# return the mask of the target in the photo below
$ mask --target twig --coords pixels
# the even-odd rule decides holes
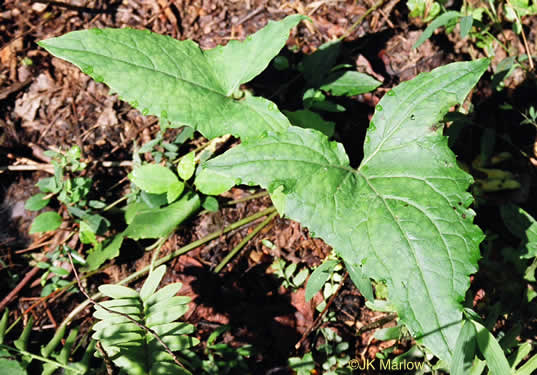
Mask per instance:
[[[171,350],[168,346],[160,337],[154,330],[137,321],[129,315],[115,310],[110,309],[102,305],[97,302],[87,293],[80,280],[70,253],[66,252],[70,261],[73,271],[75,277],[77,281],[79,288],[86,298],[93,304],[97,306],[110,313],[119,315],[127,319],[141,329],[145,331],[150,333],[164,348],[168,354],[172,357],[175,363],[180,367],[185,368],[183,364],[179,360],[177,357]]]
[[[0,303],[0,311],[3,311],[4,309],[19,292],[28,284],[39,271],[40,270],[38,267],[34,267],[31,271],[27,273],[24,277],[18,284]]]
[[[338,40],[342,41],[346,38],[363,22],[366,17],[377,9],[383,4],[385,0],[380,0],[376,3],[370,8],[352,25],[345,32]]]
[[[331,296],[322,312],[319,314],[312,324],[304,333],[300,339],[295,346],[295,349],[298,350],[301,346],[303,342],[312,331],[317,328],[321,320],[324,316],[334,301],[345,282],[348,277],[348,272],[346,272],[335,293]]]
[[[214,273],[219,273],[222,269],[241,249],[260,231],[267,225],[271,222],[278,213],[279,212],[275,212],[270,215],[250,233],[246,236],[243,239],[239,244],[232,249],[229,253],[220,263],[214,270]]]
[[[0,166],[0,172],[5,171],[40,171],[38,170],[44,171],[51,174],[54,174],[53,167],[52,165],[48,164],[32,164],[30,165],[16,165]]]
[[[22,89],[26,86],[31,82],[33,81],[33,77],[31,77],[25,80],[26,81],[16,83],[0,91],[0,100],[2,100],[6,98],[10,95]]]
[[[96,348],[99,352],[103,358],[105,364],[106,370],[108,375],[113,375],[114,373],[114,368],[112,362],[109,357],[108,354],[102,346],[101,342],[97,340],[96,347]]]
[[[44,171],[50,174],[54,174],[54,168],[51,164],[35,163],[37,164],[23,165],[16,165],[0,166],[0,172],[5,171]],[[108,168],[113,167],[132,167],[133,164],[132,161],[98,161],[96,160],[91,163],[94,164],[99,164],[104,167]]]
[[[260,7],[255,10],[251,12],[237,21],[236,23],[233,23],[233,26],[237,26],[256,16],[263,11],[264,7]]]
[[[275,207],[270,207],[238,221],[230,225],[222,230],[216,231],[200,239],[180,248],[174,252],[163,257],[156,261],[154,266],[157,267],[204,244],[226,233],[241,227],[254,221],[275,211]],[[87,307],[90,302],[86,300],[73,309],[63,321],[60,326],[67,325]],[[134,273],[117,283],[117,285],[125,285],[141,277],[149,272],[150,266],[147,266],[142,269]],[[96,293],[91,297],[95,300],[103,297],[102,293]]]
[[[378,328],[391,321],[397,318],[397,314],[393,313],[385,316],[375,321],[363,326],[358,329],[356,334],[359,336],[360,335],[368,331]]]

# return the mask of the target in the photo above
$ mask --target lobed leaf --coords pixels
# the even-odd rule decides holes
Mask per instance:
[[[487,59],[449,64],[398,86],[381,99],[368,130],[364,147],[364,158],[358,170],[351,168],[342,145],[332,142],[316,131],[292,127],[281,133],[270,132],[256,139],[250,139],[239,146],[204,164],[197,178],[208,181],[212,179],[254,181],[276,196],[280,213],[302,223],[332,246],[347,264],[360,266],[365,275],[387,283],[391,302],[395,305],[401,319],[417,337],[439,357],[449,363],[461,327],[462,303],[469,284],[469,275],[477,270],[478,246],[484,235],[473,223],[474,212],[468,208],[473,199],[466,191],[473,178],[457,166],[455,158],[437,124],[452,106],[462,102],[489,64]]]
[[[261,72],[284,45],[288,38],[289,30],[306,17],[294,14],[277,23],[271,22],[264,28],[242,42],[232,41],[225,46],[206,51],[201,50],[193,41],[180,41],[144,30],[124,29],[95,29],[72,32],[59,37],[40,41],[39,45],[54,55],[73,63],[96,80],[105,83],[133,106],[141,109],[142,113],[160,116],[163,121],[168,121],[175,127],[187,125],[201,132],[210,139],[228,133],[244,137],[257,135],[264,130],[282,130],[290,124],[269,100],[245,96],[244,100],[235,100],[230,96],[237,87]]]

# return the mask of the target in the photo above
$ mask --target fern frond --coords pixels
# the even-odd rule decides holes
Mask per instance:
[[[161,374],[170,374],[185,375],[191,373],[176,364],[173,358],[158,341],[153,332],[174,352],[183,351],[199,343],[197,339],[187,336],[194,332],[194,327],[189,324],[175,321],[187,312],[190,298],[182,296],[174,296],[182,288],[180,283],[170,284],[156,291],[166,271],[166,266],[161,266],[154,270],[147,279],[139,293],[133,289],[117,285],[103,285],[98,288],[103,294],[111,299],[95,306],[94,317],[100,320],[93,328],[95,332],[92,337],[96,340],[100,341],[108,357],[125,373],[130,375]],[[138,324],[134,323],[131,319],[135,320]]]

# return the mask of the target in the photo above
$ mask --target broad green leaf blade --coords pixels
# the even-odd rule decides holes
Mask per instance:
[[[243,42],[234,42],[225,47],[219,47],[215,50],[203,51],[193,41],[180,41],[144,30],[124,29],[95,29],[71,32],[60,37],[39,41],[40,45],[52,54],[74,64],[97,81],[105,83],[122,98],[141,110],[144,115],[150,114],[160,116],[162,120],[169,121],[173,127],[188,125],[210,139],[225,134],[231,134],[242,137],[256,136],[267,130],[280,131],[289,125],[285,117],[277,111],[274,104],[263,98],[235,100],[230,95],[234,88],[240,83],[250,79],[261,71],[285,44],[290,29],[301,20],[301,16],[291,16],[279,23],[272,23],[257,36]],[[259,50],[263,38],[270,38],[262,44],[267,50]],[[249,55],[239,63],[231,63],[245,55]]]
[[[313,87],[318,87],[325,76],[335,64],[338,57],[339,57],[341,49],[341,41],[337,40],[335,41],[327,42],[320,46],[319,49],[312,54],[305,56],[303,60],[303,69],[304,77],[309,84]]]
[[[505,204],[500,207],[500,213],[503,221],[509,231],[518,238],[523,241],[524,248],[524,252],[521,256],[521,258],[532,258],[537,256],[537,221],[523,209],[512,204]]]
[[[62,217],[58,213],[54,212],[44,212],[35,218],[30,228],[29,233],[31,234],[51,231],[55,230],[60,227],[62,221]]]
[[[460,33],[462,38],[465,38],[469,33],[472,27],[473,23],[473,18],[470,14],[470,16],[463,16],[460,21]]]
[[[188,194],[183,196],[180,200],[166,207],[159,209],[154,209],[150,208],[138,210],[131,219],[130,224],[123,233],[123,236],[135,239],[141,239],[165,237],[169,235],[175,228],[192,214],[199,209],[200,204],[200,200],[197,194]]]
[[[50,200],[51,199],[43,199],[46,195],[42,193],[38,193],[27,200],[25,204],[25,209],[31,211],[37,211],[45,207],[46,207]]]
[[[489,332],[487,328],[475,321],[472,322],[477,332],[477,341],[478,347],[485,359],[488,367],[492,375],[508,375],[512,373],[508,362],[503,351],[493,335]]]
[[[324,134],[329,137],[333,137],[335,130],[335,123],[333,122],[324,120],[320,115],[314,112],[307,110],[298,110],[296,111],[284,111],[284,113],[293,125],[305,128],[309,128],[318,130]]]
[[[310,301],[314,296],[322,287],[330,277],[334,269],[339,262],[336,260],[325,260],[321,265],[317,267],[311,275],[307,283],[305,293],[305,298],[306,302]]]
[[[249,141],[204,164],[200,173],[201,179],[237,178],[241,181],[253,181],[273,192],[281,190],[278,206],[285,215],[302,223],[336,249],[346,263],[360,265],[365,275],[378,280],[385,280],[389,288],[390,300],[396,307],[401,319],[417,337],[439,357],[449,363],[459,334],[462,315],[461,302],[469,285],[469,275],[477,270],[478,246],[484,235],[473,223],[474,212],[468,208],[473,198],[466,190],[473,179],[458,167],[454,156],[436,125],[451,107],[461,102],[488,66],[489,60],[478,60],[472,62],[451,64],[423,74],[395,88],[380,101],[367,134],[363,162],[358,170],[352,169],[342,146],[311,130],[292,127],[280,134],[270,133],[258,139]]]
[[[451,375],[464,375],[468,374],[473,364],[476,353],[476,330],[474,325],[469,321],[464,321],[463,325],[459,334],[454,350],[453,359],[450,371],[451,371]]]
[[[245,41],[241,41],[231,40],[226,46],[219,46],[205,52],[206,56],[220,81],[227,97],[231,95],[240,85],[249,81],[259,74],[267,67],[269,63],[278,53],[285,44],[289,36],[289,30],[295,26],[302,20],[308,18],[301,15],[291,15],[279,22],[269,21],[266,27],[252,35],[247,37]]]
[[[323,84],[320,88],[325,91],[329,92],[333,95],[338,96],[344,96],[342,95],[353,96],[369,92],[374,90],[381,85],[381,82],[366,74],[355,71],[347,71],[343,72],[337,71],[330,74],[325,80]]]
[[[461,16],[460,12],[454,11],[447,11],[441,15],[431,22],[420,36],[416,43],[414,44],[413,48],[418,48],[422,44],[429,38],[430,38],[435,30],[440,27],[445,26],[452,21],[459,18]]]
[[[374,338],[378,340],[385,341],[398,339],[401,335],[401,328],[400,326],[396,326],[394,327],[390,327],[377,330],[374,334]]]
[[[168,186],[167,197],[167,203],[172,203],[179,197],[180,197],[183,192],[185,187],[184,183],[178,180],[176,182]]]
[[[191,152],[184,156],[183,156],[179,163],[177,167],[178,175],[179,173],[180,178],[186,181],[191,178],[194,173],[196,165],[195,164],[195,152]]]
[[[155,164],[147,164],[136,168],[135,167],[130,176],[132,182],[141,189],[152,194],[162,194],[168,192],[170,186],[177,183],[178,179],[174,173],[169,169],[161,165]]]
[[[15,375],[26,375],[27,373],[22,364],[13,358],[15,357],[5,350],[0,348],[0,373],[4,374]]]
[[[345,262],[345,266],[349,274],[349,276],[360,292],[365,299],[369,301],[373,301],[374,297],[373,290],[370,279],[364,273],[359,265],[353,263],[349,263]]]
[[[210,212],[217,212],[219,209],[219,203],[217,199],[213,197],[209,196],[207,196],[203,201],[202,206],[204,209]]]

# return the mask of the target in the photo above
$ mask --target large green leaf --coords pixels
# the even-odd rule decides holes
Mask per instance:
[[[123,98],[146,114],[156,115],[176,126],[188,125],[202,132],[206,137],[211,138],[228,133],[244,137],[257,135],[264,130],[281,131],[290,124],[273,103],[263,98],[248,96],[239,101],[230,96],[240,84],[249,80],[261,72],[284,45],[289,36],[289,30],[305,17],[294,14],[277,23],[271,22],[264,28],[242,42],[234,41],[223,47],[203,51],[192,41],[180,41],[144,30],[124,29],[95,29],[72,32],[62,36],[41,41],[40,45],[54,55],[73,63],[96,80],[104,82]]]
[[[358,170],[351,168],[342,145],[330,141],[322,134],[313,130],[291,127],[284,132],[263,134],[259,139],[251,139],[202,166],[199,178],[206,181],[217,176],[229,183],[234,178],[247,182],[253,181],[270,190],[281,213],[302,223],[335,248],[347,264],[361,265],[364,274],[378,280],[385,280],[389,288],[391,302],[395,305],[401,319],[419,339],[441,358],[449,362],[461,327],[462,302],[469,283],[469,275],[477,270],[478,246],[483,237],[482,232],[473,223],[474,212],[467,207],[472,203],[472,197],[466,190],[473,179],[457,166],[455,157],[447,145],[447,140],[436,126],[451,106],[462,102],[489,64],[488,59],[451,64],[421,75],[396,87],[381,100],[368,130],[364,147],[364,158]]]

